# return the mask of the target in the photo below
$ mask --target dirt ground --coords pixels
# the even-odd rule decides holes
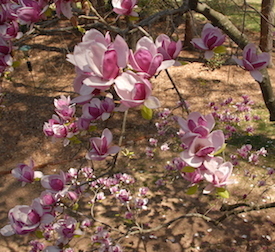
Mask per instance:
[[[22,187],[8,172],[19,163],[28,163],[31,157],[37,166],[41,165],[45,174],[53,173],[60,169],[66,170],[71,167],[79,166],[80,161],[75,158],[86,153],[70,146],[63,148],[61,143],[54,143],[43,135],[42,129],[43,125],[53,114],[53,99],[63,95],[73,95],[72,81],[74,77],[74,68],[66,59],[66,53],[52,52],[35,49],[30,49],[29,59],[22,59],[24,53],[20,52],[14,57],[21,58],[21,65],[12,74],[10,80],[3,79],[2,90],[5,94],[4,100],[5,106],[1,112],[0,157],[0,222],[2,227],[6,224],[8,210],[18,204],[29,204],[32,199],[39,195],[39,189],[28,186]],[[148,234],[125,238],[122,243],[125,251],[148,252],[158,251],[163,252],[195,252],[199,251],[210,252],[251,251],[249,252],[275,251],[275,217],[274,210],[268,209],[229,217],[217,227],[200,218],[191,217],[182,219],[174,223],[167,228]],[[237,195],[245,188],[240,184],[232,186],[232,199],[222,201],[208,196],[197,195],[189,196],[185,194],[186,182],[179,178],[163,187],[157,187],[152,181],[152,174],[162,176],[164,163],[172,157],[161,155],[155,160],[147,160],[143,152],[148,143],[148,139],[154,135],[155,129],[153,123],[141,119],[137,111],[132,111],[126,126],[127,133],[123,145],[136,153],[136,158],[130,161],[130,164],[121,168],[123,172],[128,172],[141,181],[148,181],[151,194],[149,205],[150,209],[143,218],[150,228],[186,213],[205,213],[214,218],[220,215],[219,209],[222,203],[234,203]],[[199,58],[199,52],[182,51],[180,56],[182,60],[189,61],[189,64],[169,69],[182,94],[190,106],[190,111],[199,111],[204,114],[209,112],[206,104],[210,101],[220,102],[229,97],[238,98],[244,94],[248,95],[265,110],[259,86],[248,73],[233,65],[226,65],[219,69],[211,71],[205,67]],[[164,107],[173,108],[178,99],[166,75],[163,71],[153,82],[155,95],[159,98]],[[78,35],[67,34],[60,36],[38,36],[27,42],[29,44],[38,44],[43,42],[46,46],[69,48],[82,38]],[[23,252],[28,251],[28,241],[34,237],[30,236],[24,236],[0,237],[0,244],[1,252]],[[264,199],[255,193],[253,197],[255,204],[275,200],[275,192],[273,188]],[[75,248],[84,250],[90,242],[89,238],[72,241]],[[117,115],[109,125],[115,132],[121,123]],[[275,71],[273,67],[269,71],[273,83],[275,83]],[[26,65],[27,60],[32,63],[33,71],[29,72]],[[268,121],[268,117],[265,112],[261,120]],[[238,171],[233,174],[238,177]]]

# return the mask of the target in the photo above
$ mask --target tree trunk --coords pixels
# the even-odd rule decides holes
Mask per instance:
[[[203,15],[210,21],[215,25],[223,30],[242,50],[249,42],[245,35],[237,29],[231,21],[227,17],[220,13],[212,9],[208,5],[201,3],[196,0],[190,2],[190,8],[195,11]],[[270,121],[275,121],[275,98],[269,75],[266,68],[260,71],[263,75],[263,81],[259,83],[263,98],[266,106],[269,111],[270,117]]]
[[[273,43],[273,34],[274,14],[273,10],[274,4],[274,0],[262,0],[261,11],[262,16],[261,17],[261,29],[260,44],[259,46],[262,51],[267,52],[271,54],[272,53]],[[270,61],[269,67],[273,66],[272,65],[272,58]]]
[[[183,46],[188,49],[194,48],[193,47],[192,43],[191,45],[191,40],[193,39],[194,35],[193,24],[192,19],[192,15],[191,11],[187,11],[185,15],[185,34]]]

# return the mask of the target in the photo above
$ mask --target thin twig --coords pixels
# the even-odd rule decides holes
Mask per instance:
[[[187,113],[188,114],[189,114],[189,110],[184,98],[182,96],[177,87],[170,74],[169,73],[168,69],[165,69],[165,71],[167,75],[173,86],[173,89],[175,89],[180,100],[180,102],[183,106],[183,107]]]

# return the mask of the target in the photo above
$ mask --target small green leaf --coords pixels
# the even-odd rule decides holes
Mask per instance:
[[[42,231],[36,230],[35,232],[35,236],[40,239],[43,238],[44,238],[43,233]]]
[[[78,9],[82,9],[82,4],[79,0],[79,2],[76,2],[76,6]]]
[[[75,144],[79,144],[82,142],[76,137],[78,136],[74,136],[70,138],[67,139],[69,139],[71,143]]]
[[[213,52],[218,54],[222,54],[226,53],[226,47],[224,46],[216,46],[218,47],[214,48]]]
[[[45,16],[47,17],[51,17],[53,14],[53,12],[51,8],[47,8],[47,9],[44,13]]]
[[[213,154],[215,156],[221,153],[225,150],[226,146],[227,146],[225,142],[222,147]]]
[[[224,188],[216,188],[216,191],[217,195],[218,195],[223,198],[229,198],[229,196],[230,196],[228,191]]]
[[[12,64],[13,67],[15,68],[20,66],[21,62],[19,61],[14,61]]]
[[[185,65],[189,64],[189,62],[183,61],[178,61],[182,64],[180,65]]]
[[[95,125],[91,125],[88,130],[90,132],[92,132],[96,130],[97,128],[97,126]]]
[[[151,120],[152,119],[153,113],[152,109],[149,108],[145,106],[142,106],[141,113],[143,118],[147,120]]]
[[[77,26],[78,31],[82,33],[83,34],[87,31],[82,27],[78,25]]]
[[[79,209],[79,204],[77,203],[76,202],[73,206],[73,210],[76,211],[77,211],[78,207]]]
[[[188,188],[187,192],[185,193],[188,195],[192,195],[196,193],[198,189],[198,186],[196,185],[193,186]]]
[[[129,16],[129,21],[135,21],[139,20],[139,17]]]
[[[184,172],[191,173],[195,171],[195,168],[194,168],[190,166],[186,166],[180,171]]]

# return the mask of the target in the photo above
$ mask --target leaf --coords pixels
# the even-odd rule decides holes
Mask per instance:
[[[195,168],[190,166],[186,166],[180,171],[184,172],[191,173],[195,171]]]
[[[76,211],[77,211],[78,207],[79,209],[79,204],[77,203],[76,202],[73,206],[73,210]]]
[[[189,64],[189,62],[183,61],[178,61],[182,64],[180,65],[185,65]]]
[[[43,238],[44,238],[43,233],[42,231],[36,230],[35,232],[35,236],[40,239]]]
[[[223,152],[225,149],[227,145],[225,142],[222,147],[213,154],[215,156]]]
[[[78,31],[82,33],[83,34],[85,34],[86,30],[82,27],[78,25],[77,26]]]
[[[19,61],[14,61],[12,64],[13,67],[15,68],[20,66],[21,62]]]
[[[198,189],[198,186],[196,185],[193,186],[188,188],[188,190],[186,192],[187,195],[192,195],[196,193]]]
[[[216,188],[216,191],[217,195],[218,195],[223,198],[229,198],[229,196],[230,196],[228,191],[224,188]]]
[[[226,47],[224,46],[216,46],[218,47],[214,48],[213,52],[218,54],[222,54],[226,53]]]
[[[82,4],[79,0],[79,2],[76,2],[76,6],[78,9],[82,9]]]
[[[142,117],[147,120],[151,120],[153,115],[153,110],[145,106],[142,106],[141,113]]]
[[[129,16],[129,21],[135,21],[139,20],[139,17]]]
[[[69,139],[71,143],[76,144],[80,144],[81,142],[76,136],[72,136],[74,137],[68,138]]]
[[[47,8],[47,9],[44,13],[45,16],[48,17],[52,17],[53,13],[52,9],[51,8]]]
[[[90,132],[92,132],[96,130],[97,128],[97,126],[95,125],[91,125],[88,130]]]

